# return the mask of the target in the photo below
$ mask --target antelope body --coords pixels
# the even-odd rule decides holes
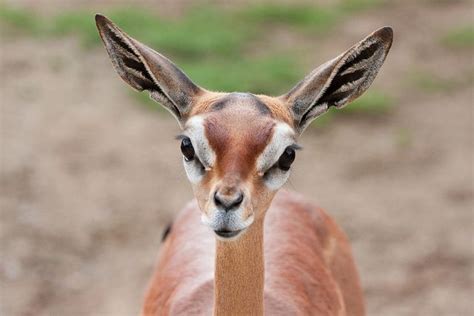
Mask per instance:
[[[129,85],[140,91],[145,90],[173,114],[183,130],[180,136],[184,167],[192,185],[196,199],[179,213],[163,243],[142,311],[143,315],[306,315],[364,315],[364,301],[350,246],[343,232],[323,210],[310,204],[297,194],[280,189],[288,178],[298,145],[297,139],[311,121],[332,107],[341,108],[360,95],[371,85],[392,44],[392,30],[387,27],[381,28],[337,57],[317,68],[285,95],[273,97],[248,93],[225,93],[211,92],[195,85],[184,73],[165,57],[130,37],[105,17],[97,14],[96,21],[98,29],[116,71]]]

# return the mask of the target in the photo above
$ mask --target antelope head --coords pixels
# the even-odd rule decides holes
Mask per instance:
[[[96,22],[102,39],[115,69],[124,81],[137,90],[147,90],[152,98],[164,106],[177,120],[182,130],[179,137],[185,171],[191,183],[202,214],[202,222],[211,228],[221,240],[234,240],[256,221],[262,220],[276,192],[287,180],[298,149],[297,139],[312,120],[326,112],[331,107],[342,108],[367,90],[381,67],[391,46],[393,34],[389,26],[379,29],[335,58],[318,67],[286,94],[276,97],[246,93],[221,93],[211,92],[196,85],[175,65],[167,58],[129,36],[104,16],[96,15]]]

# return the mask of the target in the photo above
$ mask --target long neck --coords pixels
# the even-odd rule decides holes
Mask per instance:
[[[263,234],[263,219],[258,222],[254,222],[243,235],[234,241],[216,241],[215,276],[214,307],[214,316],[229,315],[263,315],[264,305],[263,301],[264,279]]]

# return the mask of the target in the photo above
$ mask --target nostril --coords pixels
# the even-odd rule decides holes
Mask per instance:
[[[217,190],[214,194],[214,202],[217,207],[221,207],[223,206],[223,202],[222,204],[221,200],[218,195],[218,191]]]
[[[220,191],[216,191],[214,195],[214,202],[216,206],[225,210],[225,211],[229,211],[237,208],[242,203],[244,196],[242,192],[238,192],[238,194],[231,196],[223,196],[218,192]]]
[[[243,195],[242,192],[239,192],[237,199],[233,202],[233,206],[237,207],[238,206],[242,203],[243,199]]]

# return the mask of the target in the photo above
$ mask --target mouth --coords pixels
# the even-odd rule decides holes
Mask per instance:
[[[242,232],[242,230],[231,231],[225,230],[216,230],[214,231],[219,237],[226,238],[231,238],[236,236]]]

